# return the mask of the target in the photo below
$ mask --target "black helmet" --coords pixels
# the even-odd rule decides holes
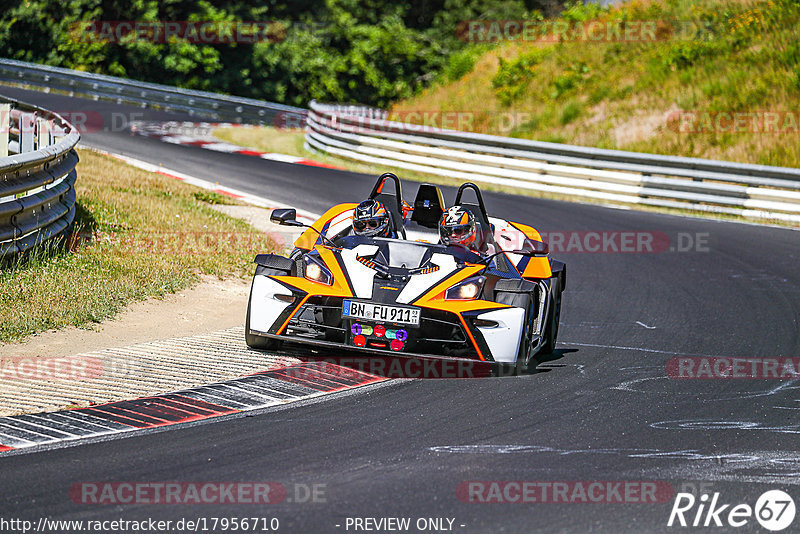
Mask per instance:
[[[471,249],[475,241],[476,237],[476,224],[474,215],[469,211],[459,206],[453,206],[446,211],[442,216],[439,223],[439,231],[441,240],[443,244],[448,245],[460,244]]]
[[[388,237],[390,234],[390,222],[389,213],[385,206],[379,201],[373,199],[369,199],[362,202],[355,208],[353,220],[353,230],[358,235],[369,237],[379,236],[380,237]]]

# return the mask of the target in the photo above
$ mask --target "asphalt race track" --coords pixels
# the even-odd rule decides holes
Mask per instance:
[[[800,358],[800,233],[787,229],[696,219],[491,193],[484,194],[489,212],[534,226],[547,233],[598,232],[611,241],[613,232],[633,232],[670,238],[657,252],[556,252],[554,256],[568,263],[568,285],[564,297],[558,351],[528,376],[456,380],[401,380],[313,403],[158,432],[148,431],[127,438],[0,458],[0,516],[30,519],[172,519],[210,517],[278,517],[281,532],[355,532],[351,518],[410,518],[452,518],[454,532],[607,532],[691,530],[666,527],[677,491],[719,493],[719,503],[755,505],[762,492],[778,488],[800,498],[800,383],[784,379],[672,379],[667,376],[667,362],[683,356]],[[342,171],[294,165],[170,144],[121,132],[85,133],[82,143],[145,160],[318,213],[335,203],[366,197],[375,178]],[[277,504],[131,505],[77,504],[70,499],[70,486],[85,481],[275,481],[287,487],[287,500]],[[673,492],[657,503],[481,503],[461,490],[468,481],[534,481],[550,483],[584,481],[656,481],[669,484]],[[97,109],[100,113],[142,111],[132,108],[1,87],[0,92],[56,110]],[[325,491],[313,502],[305,502],[303,488],[317,485]],[[753,516],[740,531],[764,531]],[[407,181],[406,198],[414,197],[417,184]],[[146,118],[161,119],[164,114],[146,111]],[[453,201],[453,190],[445,190],[446,200]],[[694,521],[696,506],[685,517]]]

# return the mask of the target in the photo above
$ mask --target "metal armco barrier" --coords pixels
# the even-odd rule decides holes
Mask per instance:
[[[77,95],[145,107],[162,109],[166,111],[181,111],[198,118],[226,122],[272,125],[305,121],[306,110],[299,108],[258,100],[192,90],[61,68],[0,58],[0,80],[66,92],[71,96]]]
[[[365,107],[322,104],[312,101],[307,120],[306,143],[313,149],[356,160],[455,178],[612,202],[645,205],[738,215],[744,217],[800,222],[800,169],[600,149],[494,136],[388,121],[387,112]]]
[[[18,102],[0,102],[0,197],[0,259],[25,251],[58,235],[68,228],[75,216],[75,190],[77,154],[74,148],[81,137],[76,129],[59,115],[35,106]]]

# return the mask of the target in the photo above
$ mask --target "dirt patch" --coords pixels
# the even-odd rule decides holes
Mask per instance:
[[[106,348],[119,347],[149,341],[200,334],[211,331],[243,325],[249,292],[250,279],[233,278],[222,280],[214,276],[205,276],[195,287],[175,293],[134,303],[114,318],[85,329],[71,327],[39,333],[20,343],[0,344],[0,356],[20,356],[29,357],[52,356],[67,356]],[[301,232],[294,228],[283,227],[269,222],[270,210],[251,206],[225,205],[212,205],[213,208],[230,216],[244,220],[257,230],[269,234],[284,250],[292,248],[292,243]],[[261,251],[253,250],[253,256]]]
[[[661,128],[666,127],[668,115],[679,111],[678,106],[673,103],[671,107],[662,112],[654,113],[639,113],[623,123],[616,126],[612,133],[618,147],[623,147],[629,144],[648,139],[655,136]]]
[[[133,398],[203,385],[297,362],[295,358],[251,350],[245,345],[243,328],[250,286],[250,278],[205,276],[195,287],[161,297],[133,303],[115,317],[85,329],[72,327],[44,332],[18,343],[0,344],[0,416],[23,413],[32,413]],[[248,222],[257,230],[267,233],[285,249],[290,249],[302,229],[282,227],[269,222],[269,210],[252,206],[214,205],[214,209]],[[253,255],[263,251],[253,250]]]

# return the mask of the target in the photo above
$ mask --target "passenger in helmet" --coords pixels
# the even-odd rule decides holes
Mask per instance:
[[[369,199],[362,202],[355,208],[353,220],[353,230],[356,235],[368,237],[378,237],[395,238],[396,236],[392,228],[391,219],[389,212],[381,202],[373,199]]]
[[[469,211],[459,206],[453,206],[443,213],[438,225],[441,242],[446,245],[461,245],[471,250],[475,251],[475,245],[477,229],[474,215]]]

